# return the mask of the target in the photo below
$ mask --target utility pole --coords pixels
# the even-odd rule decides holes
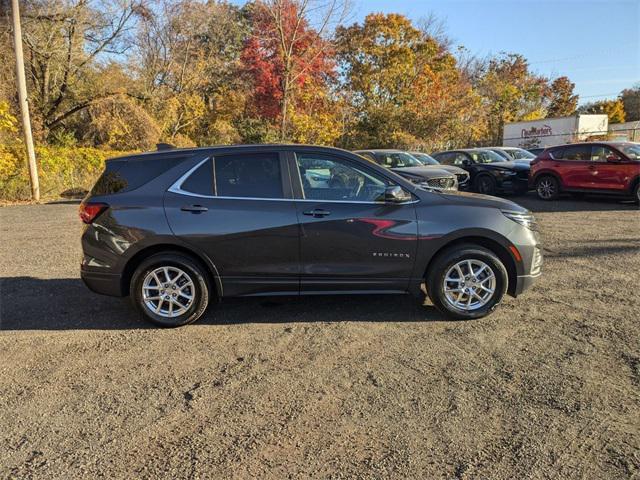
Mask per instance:
[[[28,159],[28,163],[31,187],[32,200],[39,201],[40,195],[39,182],[34,148],[31,127],[25,76],[20,16],[18,0],[11,0],[14,41],[16,62],[16,71],[18,94],[22,120],[24,136]]]

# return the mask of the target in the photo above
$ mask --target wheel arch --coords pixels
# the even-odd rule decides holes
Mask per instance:
[[[445,251],[465,244],[476,244],[489,250],[497,256],[506,268],[508,276],[508,286],[507,293],[511,296],[515,297],[518,279],[518,266],[517,262],[509,248],[502,243],[490,237],[478,235],[464,235],[450,240],[446,242],[437,249],[429,259],[423,274],[423,278],[428,278],[430,271],[434,264],[436,259]]]
[[[534,175],[532,179],[531,184],[535,187],[539,179],[544,176],[551,176],[555,178],[558,183],[561,190],[563,190],[565,187],[563,182],[561,176],[552,170],[545,169],[538,172]]]
[[[130,284],[134,273],[137,267],[146,259],[156,254],[173,252],[183,254],[190,257],[202,266],[205,272],[209,277],[210,282],[213,287],[216,298],[221,299],[223,292],[221,278],[215,265],[207,258],[199,254],[193,250],[183,245],[168,243],[162,243],[151,245],[143,248],[135,253],[125,264],[121,278],[121,291],[127,296],[130,289]]]

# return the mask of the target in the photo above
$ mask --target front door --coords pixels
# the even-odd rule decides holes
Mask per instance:
[[[417,227],[415,207],[412,201],[402,204],[385,204],[384,199],[385,189],[394,183],[378,172],[347,158],[319,153],[299,152],[291,160],[292,178],[298,182],[295,189],[301,190],[296,205],[301,232],[300,245],[302,270],[301,275],[301,292],[328,292],[377,290],[384,291],[406,291],[413,268],[417,246]]]
[[[165,211],[173,233],[208,256],[215,265],[222,282],[223,296],[281,293],[299,294],[299,228],[294,200],[292,197],[286,162],[278,152],[266,153],[257,151],[215,157],[205,161],[180,185],[176,185],[165,195]]]
[[[561,151],[561,159],[556,166],[561,172],[565,187],[572,189],[587,189],[592,188],[595,171],[595,166],[591,160],[591,145],[576,145],[563,148]]]
[[[592,148],[592,159],[594,174],[592,177],[592,188],[607,190],[624,190],[626,186],[625,179],[627,175],[625,164],[629,162],[619,153],[604,145],[594,145]]]

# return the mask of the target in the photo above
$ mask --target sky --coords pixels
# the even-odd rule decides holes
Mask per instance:
[[[421,0],[351,0],[353,5],[349,23],[362,22],[367,14],[374,12],[402,13],[416,22],[432,13],[444,22],[448,36],[453,40],[452,49],[463,44],[471,53],[482,57],[504,51],[523,54],[530,62],[531,69],[537,73],[553,78],[566,75],[574,82],[582,103],[616,97],[621,90],[640,82],[640,0]]]
[[[431,12],[444,22],[448,34],[453,40],[453,47],[463,45],[472,53],[480,56],[505,51],[523,54],[529,60],[532,71],[551,77],[566,75],[576,84],[575,91],[581,96],[581,103],[615,97],[623,89],[640,82],[640,0],[555,1],[533,0],[353,0],[352,21],[361,22],[369,12],[394,12],[401,13],[416,21],[427,16]]]

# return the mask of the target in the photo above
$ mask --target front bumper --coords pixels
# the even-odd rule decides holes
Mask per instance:
[[[513,296],[515,297],[519,295],[533,285],[537,278],[541,276],[541,272],[537,273],[539,274],[533,275],[522,275],[517,277],[517,283],[514,292]]]

